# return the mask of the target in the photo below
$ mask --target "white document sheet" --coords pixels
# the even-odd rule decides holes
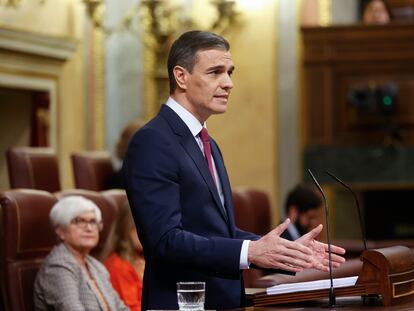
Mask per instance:
[[[323,289],[330,289],[330,279],[325,279],[323,280],[319,280],[313,281],[283,284],[276,285],[272,287],[267,288],[266,291],[268,295],[273,295],[280,294],[297,292],[308,291]],[[351,276],[353,277],[337,278],[333,279],[333,287],[336,288],[354,286],[356,283],[358,276]]]

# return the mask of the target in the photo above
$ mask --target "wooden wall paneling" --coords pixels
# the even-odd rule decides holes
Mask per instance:
[[[305,101],[311,104],[305,106],[305,117],[307,126],[306,135],[306,144],[322,144],[327,139],[323,136],[326,132],[324,120],[329,116],[324,115],[326,111],[324,103],[324,91],[321,86],[323,81],[324,73],[324,69],[320,68],[315,68],[305,73]]]
[[[303,55],[304,71],[304,85],[305,95],[303,100],[306,122],[306,130],[304,141],[307,146],[316,145],[379,143],[384,139],[384,117],[364,112],[352,106],[348,99],[350,90],[375,85],[383,86],[390,82],[394,82],[399,88],[399,102],[397,108],[396,118],[404,130],[403,143],[414,143],[414,25],[410,24],[405,25],[369,26],[356,25],[352,26],[315,27],[303,28],[304,51]]]

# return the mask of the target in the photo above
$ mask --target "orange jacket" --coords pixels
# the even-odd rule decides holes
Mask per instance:
[[[137,273],[134,267],[127,261],[122,258],[116,253],[112,253],[106,260],[104,263],[110,274],[110,279],[112,284],[114,288],[118,293],[120,297],[124,302],[130,309],[132,311],[141,311],[142,282]]]

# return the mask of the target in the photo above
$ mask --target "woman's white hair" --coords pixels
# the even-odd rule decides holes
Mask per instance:
[[[62,226],[67,225],[75,218],[80,215],[87,212],[94,212],[96,217],[97,222],[101,222],[102,220],[101,212],[97,205],[92,201],[81,196],[69,196],[61,199],[56,203],[51,210],[49,215],[51,223],[53,227],[58,227]]]

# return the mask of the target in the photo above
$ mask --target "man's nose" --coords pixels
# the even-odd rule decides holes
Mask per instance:
[[[227,74],[223,80],[222,84],[222,88],[225,89],[232,89],[234,85],[232,81],[231,76]]]

